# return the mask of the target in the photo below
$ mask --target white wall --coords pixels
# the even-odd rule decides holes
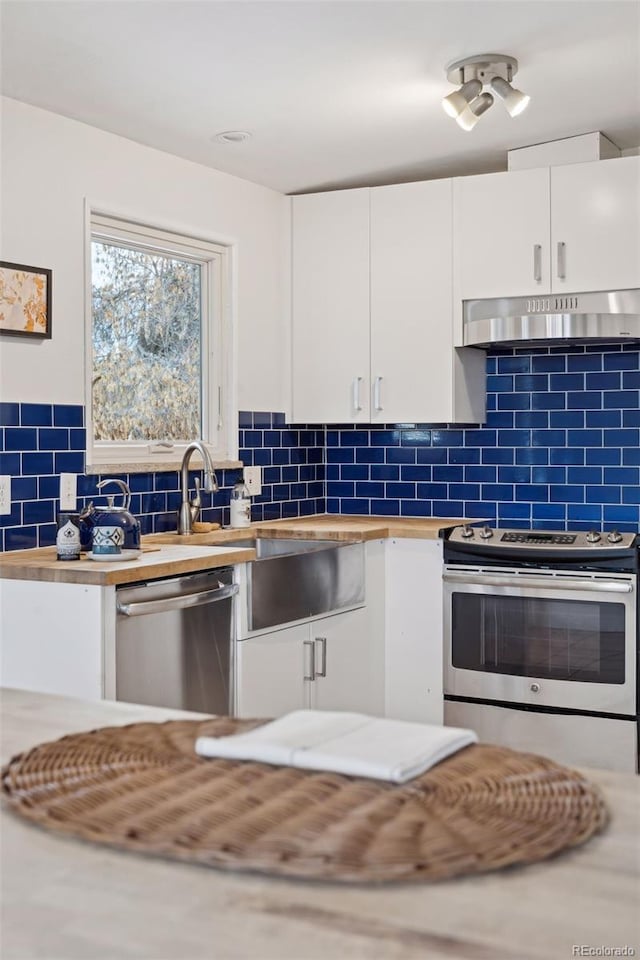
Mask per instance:
[[[1,98],[0,260],[53,268],[53,336],[51,341],[31,341],[9,337],[0,337],[0,396],[6,401],[84,403],[84,199],[106,212],[128,215],[138,220],[237,245],[236,275],[239,409],[288,410],[289,370],[284,259],[288,227],[288,200],[274,191],[11,99]]]

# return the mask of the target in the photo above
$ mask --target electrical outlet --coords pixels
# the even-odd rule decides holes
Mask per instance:
[[[0,476],[0,515],[11,515],[11,477],[8,475]]]
[[[60,478],[60,509],[63,511],[72,511],[76,509],[77,497],[77,475],[70,473],[61,473]]]
[[[244,482],[251,496],[256,496],[260,494],[262,490],[262,469],[259,465],[252,467],[244,467],[243,474]]]

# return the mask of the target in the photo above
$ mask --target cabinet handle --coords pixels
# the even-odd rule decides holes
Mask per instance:
[[[315,672],[315,678],[322,678],[326,677],[326,637],[316,637],[314,643],[320,643],[321,647],[321,667],[320,671]],[[315,651],[314,653],[314,668],[315,666]]]
[[[356,413],[361,411],[362,407],[360,401],[360,385],[363,379],[361,376],[359,376],[354,378],[352,390],[353,390],[353,408]]]
[[[542,244],[534,244],[533,248],[534,254],[534,278],[535,282],[542,282]]]
[[[374,383],[374,410],[378,412],[382,411],[383,408],[381,402],[381,383],[383,378],[380,376],[376,376]]]
[[[304,673],[304,680],[314,681],[316,677],[315,656],[315,644],[313,640],[305,640],[303,643],[305,647],[309,648],[310,654],[309,669],[309,673]]]
[[[563,280],[566,279],[566,244],[561,241],[557,243],[557,274],[558,278]]]

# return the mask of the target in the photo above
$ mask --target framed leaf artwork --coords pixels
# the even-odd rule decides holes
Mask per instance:
[[[51,339],[52,270],[48,269],[0,261],[0,334],[6,334],[45,339]]]

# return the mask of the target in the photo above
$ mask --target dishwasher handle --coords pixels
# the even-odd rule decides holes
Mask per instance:
[[[218,588],[211,590],[199,591],[161,599],[128,603],[117,603],[117,613],[129,617],[156,613],[160,613],[194,607],[223,600],[232,597],[238,593],[240,587],[236,584],[223,585],[219,581]]]

